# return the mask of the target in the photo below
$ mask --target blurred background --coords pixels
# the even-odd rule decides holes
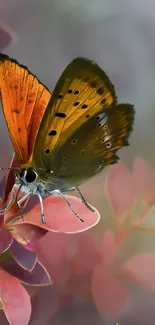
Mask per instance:
[[[119,155],[126,164],[131,166],[135,156],[142,156],[155,165],[154,145],[155,133],[155,99],[155,2],[150,0],[45,0],[0,0],[0,22],[8,26],[14,35],[12,43],[3,51],[29,68],[48,88],[52,90],[63,69],[75,56],[84,56],[97,62],[108,75],[115,86],[119,102],[128,102],[135,105],[136,115],[134,130],[130,139],[130,147],[121,149]],[[110,319],[106,320],[100,317],[94,306],[81,300],[71,307],[60,313],[57,318],[49,323],[55,325],[61,324],[66,325],[73,324],[116,324]],[[103,192],[104,172],[81,186],[82,193],[99,211],[103,212]],[[9,165],[12,153],[12,147],[5,124],[2,113],[0,113],[0,136],[1,166],[5,167]],[[134,323],[130,320],[129,324],[135,324],[135,318]],[[33,319],[31,324],[36,324]],[[128,324],[127,320],[122,324]],[[141,319],[140,324],[143,324]]]

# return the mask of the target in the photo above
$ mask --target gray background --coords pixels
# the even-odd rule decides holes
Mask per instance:
[[[127,164],[131,165],[135,155],[141,155],[155,165],[154,145],[155,137],[155,15],[155,2],[151,0],[53,0],[0,0],[0,21],[8,25],[17,33],[18,39],[16,43],[7,48],[6,53],[15,58],[21,63],[28,66],[33,73],[52,90],[60,74],[69,61],[76,56],[85,56],[96,61],[108,74],[115,86],[119,101],[129,102],[135,104],[136,116],[134,131],[130,140],[130,147],[120,150],[120,156]],[[55,321],[46,322],[46,317],[39,323],[39,313],[37,320],[32,319],[31,325],[40,324],[60,324],[64,325],[71,324],[116,324],[114,320],[103,320],[96,312],[95,308],[87,303],[82,302],[62,312]],[[145,295],[145,299],[134,306],[130,306],[121,318],[120,324],[154,324],[154,301]],[[81,187],[86,198],[100,210],[102,202],[104,173],[100,176],[92,179]],[[2,114],[0,112],[0,136],[1,166],[8,167],[12,152],[12,148]],[[145,307],[144,313],[138,305]]]

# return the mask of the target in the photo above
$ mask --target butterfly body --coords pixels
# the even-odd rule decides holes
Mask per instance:
[[[132,129],[134,118],[134,109],[133,105],[127,104],[117,104],[117,100],[114,88],[108,77],[102,69],[96,63],[84,58],[76,58],[68,65],[60,77],[52,94],[28,69],[6,55],[0,54],[0,85],[2,105],[4,114],[17,159],[20,165],[21,170],[16,179],[16,186],[23,189],[26,195],[33,194],[37,194],[41,202],[41,196],[60,194],[74,189],[86,180],[98,173],[108,165],[116,163],[118,159],[117,152],[121,147],[128,145],[128,138]]]
[[[26,169],[21,171],[20,174],[16,174],[16,184],[18,189],[22,183],[22,191],[26,193],[33,194],[39,194],[43,196],[48,195],[54,195],[54,192],[58,190],[59,189],[61,189],[62,192],[72,191],[72,190],[76,189],[76,187],[70,186],[65,186],[65,182],[64,184],[58,179],[54,179],[49,182],[46,182],[44,181],[39,177],[38,176],[34,169],[30,167]]]

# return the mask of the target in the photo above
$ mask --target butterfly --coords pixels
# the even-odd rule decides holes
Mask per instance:
[[[18,189],[18,194],[21,189],[25,194],[21,200],[15,199],[19,207],[26,198],[33,194],[38,196],[41,208],[41,218],[44,224],[45,220],[42,196],[47,195],[61,195],[68,205],[79,219],[83,221],[73,208],[63,193],[77,189],[81,196],[83,202],[91,209],[80,192],[78,186],[91,177],[98,173],[106,166],[117,162],[119,158],[115,153],[122,147],[128,145],[128,138],[132,129],[134,118],[134,106],[130,104],[117,104],[117,100],[114,87],[107,75],[97,64],[86,58],[78,57],[72,60],[61,75],[52,93],[40,82],[38,78],[29,71],[27,67],[21,65],[15,60],[10,58],[4,54],[0,54],[0,89],[2,106],[4,115],[17,159],[20,166],[20,171],[16,176],[15,185]]]

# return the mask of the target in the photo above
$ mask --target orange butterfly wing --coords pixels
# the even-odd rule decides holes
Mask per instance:
[[[38,130],[42,117],[50,99],[51,95],[49,91],[26,67],[21,65],[15,60],[11,59],[6,55],[0,53],[0,88],[2,105],[3,111],[7,125],[13,145],[17,159],[19,162],[22,168],[31,166],[32,162],[32,156],[33,148]]]

